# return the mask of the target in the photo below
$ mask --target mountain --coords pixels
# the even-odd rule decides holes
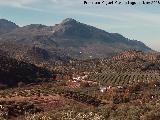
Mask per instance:
[[[64,20],[59,24],[55,25],[53,29],[53,35],[56,37],[61,38],[76,39],[80,39],[85,40],[85,39],[94,41],[93,40],[97,41],[98,40],[110,43],[122,41],[120,42],[125,42],[129,41],[122,36],[122,35],[115,33],[109,33],[105,31],[92,26],[87,25],[79,22],[73,19],[69,18],[68,18]]]
[[[79,58],[87,58],[90,56],[92,56],[94,58],[102,58],[107,57],[114,54],[119,53],[125,50],[133,49],[145,51],[146,52],[151,51],[151,49],[141,42],[136,40],[130,40],[117,33],[110,33],[92,26],[87,25],[79,22],[73,19],[69,18],[68,18],[64,20],[59,24],[55,25],[53,28],[53,35],[55,39],[56,42],[62,47],[69,51],[72,51],[72,55],[75,56],[77,56]],[[79,53],[83,53],[81,54],[79,56]]]
[[[0,19],[0,35],[3,34],[10,32],[15,29],[18,28],[18,27],[19,26],[14,23],[4,19]]]
[[[98,58],[103,58],[107,57],[112,56],[123,51],[131,49],[141,50],[145,52],[153,51],[143,43],[139,41],[134,40],[130,40],[117,33],[110,33],[92,26],[81,23],[71,18],[68,18],[64,20],[59,24],[54,25],[56,26],[47,26],[39,24],[33,24],[22,27],[15,29],[8,33],[1,35],[0,36],[1,40],[0,41],[0,45],[1,49],[2,49],[9,52],[13,56],[22,56],[23,60],[25,55],[27,59],[30,58],[33,62],[32,58],[33,56],[44,61],[51,61],[58,60],[63,61],[64,59],[68,61],[69,58],[79,59]],[[35,45],[37,49],[35,50]],[[36,52],[37,55],[35,55],[35,51]],[[11,46],[12,47],[7,47],[7,46]]]

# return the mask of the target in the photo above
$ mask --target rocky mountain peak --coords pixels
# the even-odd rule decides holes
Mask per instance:
[[[15,29],[19,27],[19,26],[12,22],[5,19],[0,19],[0,34],[4,34],[10,32]]]
[[[63,20],[61,24],[65,25],[68,24],[73,24],[78,23],[75,19],[69,18],[67,18]]]

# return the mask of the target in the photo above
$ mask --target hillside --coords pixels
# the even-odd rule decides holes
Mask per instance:
[[[130,40],[117,33],[110,33],[92,26],[81,23],[73,19],[69,18],[68,18],[64,20],[59,24],[54,25],[56,26],[47,26],[39,24],[33,24],[22,27],[20,27],[6,34],[1,35],[0,45],[3,50],[8,52],[12,54],[10,55],[16,57],[16,54],[13,54],[11,49],[7,47],[4,46],[10,46],[10,44],[14,44],[13,49],[17,50],[21,49],[21,56],[26,56],[33,61],[29,51],[26,50],[30,50],[36,46],[36,47],[44,50],[46,54],[52,54],[46,58],[42,60],[47,61],[49,61],[49,58],[51,59],[55,59],[55,54],[59,55],[60,61],[64,58],[66,59],[69,58],[83,59],[98,58],[104,58],[112,56],[126,50],[132,49],[141,50],[145,52],[148,52],[153,51],[143,43],[139,41],[134,40]],[[25,46],[26,49],[21,48],[21,46]],[[19,52],[16,53],[19,54]],[[42,56],[44,55],[39,55]],[[26,58],[21,58],[24,59]]]
[[[18,27],[19,26],[14,23],[10,21],[4,19],[0,19],[0,35],[3,34],[10,32],[15,29],[18,28]]]
[[[141,51],[129,50],[131,51],[126,51],[121,53],[121,54],[115,56],[110,59],[98,60],[100,61],[98,64],[94,63],[93,66],[97,65],[96,66],[97,71],[95,71],[91,74],[90,75],[89,79],[95,81],[103,83],[101,84],[114,85],[118,85],[125,86],[129,84],[134,84],[138,82],[143,82],[147,83],[153,81],[159,81],[160,77],[160,54],[156,53],[145,53]]]
[[[27,84],[32,83],[36,83],[51,79],[54,79],[54,75],[51,72],[44,68],[40,68],[35,66],[35,65],[27,63],[20,61],[15,60],[17,59],[13,59],[8,56],[4,55],[8,53],[6,53],[2,51],[0,51],[0,86],[12,87],[16,86],[20,83]]]
[[[160,58],[158,53],[145,53],[141,51],[130,50],[117,55],[109,59],[100,59],[78,60],[70,60],[68,64],[58,65],[59,71],[63,70],[59,73],[54,82],[44,82],[36,84],[32,84],[26,85],[16,88],[1,90],[0,93],[0,105],[1,103],[0,111],[1,115],[0,116],[1,119],[15,120],[42,119],[57,119],[62,120],[65,118],[66,120],[73,119],[79,120],[84,119],[91,120],[95,119],[104,120],[109,120],[113,119],[120,120],[159,120],[160,116],[159,108],[160,88],[160,68],[159,64]],[[2,56],[0,64],[0,76],[2,80],[6,82],[3,78],[8,78],[11,74],[12,80],[16,78],[30,82],[31,78],[37,78],[34,73],[39,71],[39,69],[33,65],[22,62]],[[41,76],[42,79],[44,77],[48,79],[49,76],[46,73]],[[32,79],[32,82],[37,82],[37,79]],[[8,53],[1,52],[3,55]],[[142,68],[146,65],[145,69]]]

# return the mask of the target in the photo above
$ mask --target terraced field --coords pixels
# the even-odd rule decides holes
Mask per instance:
[[[90,76],[89,79],[95,81],[99,82],[103,85],[118,85],[122,86],[131,85],[137,82],[144,82],[148,83],[150,81],[159,81],[160,79],[160,74],[154,73],[156,74],[146,73],[117,73],[113,72],[115,73],[101,73]]]

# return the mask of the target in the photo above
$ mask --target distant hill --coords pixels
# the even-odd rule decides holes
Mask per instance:
[[[159,81],[160,77],[160,54],[158,53],[145,53],[141,51],[131,50],[129,50],[121,53],[109,59],[99,59],[100,62],[99,63],[95,61],[93,65],[90,66],[89,70],[95,70],[90,74],[88,79],[91,80],[99,82],[102,85],[111,85],[116,86],[118,85],[123,86],[137,84],[138,82],[142,82],[146,83],[155,81]],[[92,68],[97,67],[94,69]]]
[[[109,60],[108,61],[105,66],[104,68],[104,72],[106,68],[110,68],[108,69],[118,72],[138,72],[142,73],[140,72],[156,73],[160,73],[160,54],[158,53],[145,53],[141,51],[131,50],[123,52],[122,53],[115,56]]]
[[[0,19],[0,35],[3,34],[10,32],[15,29],[18,28],[18,27],[19,26],[14,23],[4,19]]]
[[[153,51],[143,43],[139,41],[134,40],[130,40],[117,33],[110,33],[92,26],[81,23],[73,19],[69,18],[68,18],[64,20],[59,24],[54,25],[56,26],[47,26],[39,24],[33,24],[22,27],[20,27],[8,33],[1,35],[0,36],[1,40],[0,41],[0,46],[2,50],[7,51],[13,56],[20,56],[24,59],[28,58],[32,60],[34,55],[36,59],[44,61],[50,61],[59,60],[63,62],[65,62],[62,60],[68,61],[69,58],[83,59],[98,58],[105,58],[119,53],[126,50],[133,49],[137,50],[141,50],[145,52],[148,52]],[[12,53],[15,49],[17,52]],[[12,47],[4,47],[7,46],[11,46],[12,43]],[[37,55],[35,55],[35,52],[36,52]],[[35,46],[36,46],[36,50],[35,50]],[[28,57],[23,57],[26,56]]]

